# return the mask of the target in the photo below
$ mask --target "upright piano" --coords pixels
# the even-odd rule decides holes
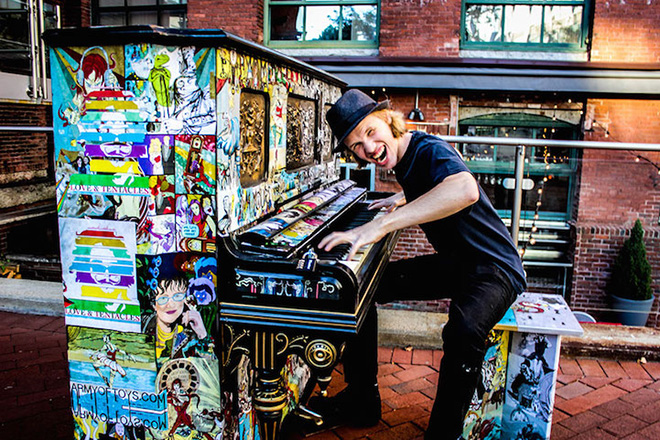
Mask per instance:
[[[153,25],[49,30],[43,36],[50,47],[55,170],[75,439],[101,434],[117,437],[124,431],[132,438],[254,438],[258,428],[262,438],[275,439],[281,419],[297,408],[316,379],[325,386],[345,340],[358,332],[396,238],[395,234],[364,250],[356,261],[345,261],[341,254],[323,254],[315,248],[322,235],[366,220],[377,212],[364,209],[373,195],[349,181],[340,181],[340,159],[333,151],[333,138],[324,116],[346,85],[341,79],[300,61],[218,29],[164,29]]]
[[[378,242],[361,248],[353,258],[348,259],[349,245],[341,245],[328,252],[319,250],[316,245],[329,232],[351,229],[371,221],[384,212],[368,209],[370,202],[383,195],[369,192],[349,180],[332,182],[286,204],[281,210],[250,227],[224,237],[218,242],[219,276],[223,297],[218,311],[224,334],[225,366],[238,364],[236,357],[248,352],[257,374],[253,397],[263,435],[274,437],[287,410],[294,410],[300,415],[322,424],[321,418],[301,405],[317,382],[324,395],[333,369],[339,359],[343,344],[359,331],[373,300],[373,295],[398,238],[398,233],[390,234]],[[282,370],[292,354],[311,369],[311,378],[292,400],[287,382],[299,382],[300,378],[282,377]]]

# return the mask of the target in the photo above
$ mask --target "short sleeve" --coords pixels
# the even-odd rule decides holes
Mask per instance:
[[[428,163],[429,169],[428,175],[430,180],[429,185],[433,187],[440,183],[449,176],[465,171],[470,172],[470,171],[458,153],[449,144],[438,138],[437,140],[429,141],[425,147],[423,155],[424,162]]]

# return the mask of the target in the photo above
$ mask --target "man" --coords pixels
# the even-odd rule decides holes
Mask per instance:
[[[390,110],[388,102],[378,103],[359,90],[348,90],[325,115],[338,143],[337,151],[345,150],[360,163],[371,163],[394,172],[403,192],[373,203],[371,209],[387,209],[387,214],[355,229],[330,234],[319,243],[319,248],[329,250],[341,243],[351,243],[350,257],[362,246],[378,241],[388,233],[419,224],[437,253],[390,263],[376,294],[376,302],[383,303],[395,300],[409,300],[451,298],[448,321],[442,333],[444,355],[440,368],[438,391],[424,439],[429,440],[460,438],[464,418],[480,376],[487,335],[526,286],[521,260],[506,228],[472,174],[454,149],[439,138],[422,132],[407,132],[401,113]],[[318,409],[324,416],[355,425],[374,425],[380,418],[380,400],[377,387],[377,325],[374,307],[359,334],[345,349],[344,368],[347,388]]]

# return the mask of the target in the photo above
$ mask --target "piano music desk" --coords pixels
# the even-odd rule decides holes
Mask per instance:
[[[583,330],[563,298],[559,295],[530,293],[522,293],[491,333],[482,369],[482,380],[478,388],[465,420],[463,437],[467,439],[475,438],[504,439],[529,438],[550,439],[553,407],[562,335],[581,336]]]

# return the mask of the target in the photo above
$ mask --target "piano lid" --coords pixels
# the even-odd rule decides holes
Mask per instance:
[[[97,26],[74,28],[50,29],[45,31],[41,36],[50,47],[80,46],[82,41],[87,46],[97,46],[143,43],[148,43],[172,46],[179,46],[192,45],[198,47],[223,47],[228,46],[263,58],[279,65],[284,65],[301,71],[339,87],[346,87],[346,83],[338,77],[299,60],[267,47],[245,39],[220,29],[182,29],[168,28],[152,25],[138,25],[134,26]]]

